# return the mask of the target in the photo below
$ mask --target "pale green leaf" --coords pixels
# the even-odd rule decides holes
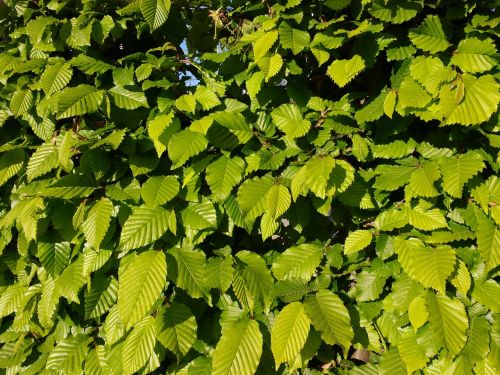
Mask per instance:
[[[149,135],[153,141],[156,150],[159,157],[166,151],[167,147],[171,137],[179,131],[181,127],[179,120],[175,117],[173,112],[167,114],[162,114],[149,121],[147,127]]]
[[[308,47],[310,43],[310,36],[307,31],[293,28],[286,22],[281,22],[279,29],[280,41],[283,48],[287,49],[291,49],[294,54],[296,55],[301,52],[304,48]]]
[[[143,207],[137,207],[124,223],[121,234],[119,247],[124,252],[150,244],[157,240],[166,232],[169,227],[168,223],[171,213],[165,209],[158,207],[151,208],[142,206]]]
[[[439,193],[434,185],[435,182],[439,179],[441,175],[437,164],[430,162],[425,162],[420,164],[419,164],[411,176],[409,186],[412,188],[413,192],[419,196],[428,197],[434,197],[439,195]]]
[[[270,215],[274,219],[276,219],[283,215],[287,211],[290,206],[291,202],[291,198],[290,194],[288,190],[285,186],[278,184],[272,186],[267,195],[267,206],[266,213]]]
[[[137,255],[130,255],[134,258],[126,265],[125,271],[120,268],[119,275],[118,302],[118,307],[120,319],[127,328],[129,328],[142,319],[150,310],[154,303],[160,296],[166,282],[166,273],[167,273],[165,256],[162,252],[152,251],[147,251]]]
[[[237,201],[241,209],[245,214],[247,218],[252,219],[263,214],[267,206],[267,194],[274,184],[274,180],[271,176],[267,175],[266,176],[245,181],[238,190]]]
[[[49,96],[63,89],[68,84],[72,77],[73,71],[69,64],[61,63],[56,63],[58,64],[51,65],[47,67],[41,77],[40,83],[42,88],[47,96]]]
[[[262,352],[263,339],[257,321],[244,318],[233,324],[230,328],[225,330],[215,349],[213,355],[212,374],[217,375],[252,375],[256,372]]]
[[[186,208],[182,212],[182,219],[184,226],[189,227],[193,229],[201,230],[209,228],[216,228],[217,224],[217,213],[213,204],[209,199],[203,199],[203,201],[199,203],[197,202],[190,202]]]
[[[206,179],[215,198],[219,201],[224,200],[231,192],[234,186],[240,182],[245,168],[245,163],[241,158],[237,157],[231,158],[225,155],[224,155],[212,163],[206,168]]]
[[[76,87],[69,87],[64,89],[52,97],[55,102],[57,115],[57,119],[62,119],[94,112],[99,109],[103,100],[103,91],[99,91],[95,87],[83,84]]]
[[[452,299],[444,295],[436,295],[429,293],[427,299],[427,306],[429,313],[429,320],[431,324],[434,335],[434,339],[439,341],[452,355],[456,355],[461,351],[465,344],[467,339],[466,332],[469,324],[467,314],[464,305],[456,298]]]
[[[406,206],[406,214],[408,218],[409,223],[416,228],[421,230],[428,231],[447,227],[447,223],[445,218],[441,210],[437,209],[424,210],[421,206],[417,206],[413,208]]]
[[[101,243],[109,227],[113,205],[111,201],[106,198],[102,198],[94,204],[88,213],[82,225],[82,228],[86,239],[89,244],[96,249],[99,249]]]
[[[302,244],[289,248],[279,255],[279,257],[272,263],[272,271],[276,279],[281,280],[297,278],[301,278],[302,280],[309,281],[315,272],[323,257],[323,251],[318,245],[312,244]]]
[[[328,67],[327,72],[328,76],[339,86],[344,87],[361,72],[365,67],[365,62],[363,58],[359,55],[354,55],[351,59],[345,60],[336,60]]]
[[[463,74],[461,78],[463,82],[465,90],[465,94],[464,98],[461,102],[457,102],[456,97],[456,89],[452,89],[452,85],[445,85],[441,88],[440,95],[440,99],[441,111],[445,118],[442,124],[445,125],[457,124],[466,125],[475,125],[480,124],[488,120],[496,112],[500,98],[500,86],[496,81],[494,77],[490,75],[484,75],[478,78],[468,74]]]
[[[356,230],[355,232],[350,232],[345,241],[344,248],[344,253],[347,255],[353,254],[362,250],[370,244],[372,240],[372,234],[370,230]]]
[[[459,67],[462,71],[470,73],[478,73],[490,70],[498,64],[496,57],[496,48],[494,42],[490,39],[481,40],[477,38],[474,37],[461,40],[456,50],[451,59],[451,63]]]
[[[199,298],[208,294],[210,288],[205,277],[206,257],[202,251],[189,249],[190,248],[175,248],[170,251],[175,258],[177,266],[177,273],[175,280],[177,286],[187,291],[188,294],[193,298]],[[174,278],[175,274],[170,276]]]
[[[442,246],[434,248],[427,248],[417,241],[397,241],[395,244],[395,250],[398,255],[399,260],[404,269],[416,280],[420,282],[423,286],[432,288],[443,294],[445,293],[445,284],[447,279],[452,273],[454,269],[456,260],[455,253],[452,248],[446,246]]]
[[[127,337],[124,343],[122,351],[122,357],[123,375],[130,375],[139,371],[147,362],[153,353],[156,340],[156,329],[154,317],[147,316],[136,324],[131,332]]]
[[[397,95],[395,91],[391,90],[390,90],[385,98],[383,106],[384,112],[388,117],[392,119],[393,114],[396,103]]]
[[[10,109],[14,117],[18,117],[22,115],[28,111],[31,107],[33,103],[34,97],[32,91],[28,90],[22,90],[20,91],[16,91],[12,96],[10,103]]]
[[[27,172],[28,180],[30,181],[39,176],[46,174],[59,165],[59,161],[58,152],[56,146],[51,142],[46,142],[36,149],[36,150],[31,156],[28,162],[27,168]]]
[[[167,20],[170,9],[171,4],[171,0],[140,0],[140,10],[145,19],[150,27],[152,31],[162,26]]]
[[[408,314],[409,319],[413,327],[416,331],[426,323],[429,315],[427,309],[426,300],[423,296],[419,296],[414,298],[409,307]]]
[[[89,339],[87,335],[81,333],[74,336],[70,336],[60,341],[50,353],[47,359],[46,366],[47,370],[68,374],[77,373],[81,373],[82,369],[82,363],[85,358],[88,348]]]
[[[148,103],[146,97],[142,91],[131,91],[124,88],[120,86],[116,86],[107,91],[109,92],[114,100],[116,105],[121,108],[125,109],[130,110],[136,109],[140,107],[144,107],[149,108]]]
[[[273,30],[264,33],[263,35],[256,40],[253,46],[254,54],[254,60],[257,61],[263,57],[271,48],[278,39],[278,30]]]
[[[312,324],[321,334],[323,341],[330,345],[339,344],[347,351],[350,346],[354,336],[348,311],[340,298],[329,290],[323,289],[314,295],[307,298],[304,303],[304,309],[310,319]]]
[[[152,207],[163,205],[171,200],[178,194],[180,187],[178,180],[175,176],[153,176],[148,179],[142,186],[141,191],[141,196],[147,206]]]
[[[285,133],[288,137],[293,138],[291,139],[301,137],[308,133],[311,125],[309,121],[304,119],[303,118],[301,113],[299,107],[293,104],[284,104],[279,107],[273,110],[271,114],[273,120],[278,128]]]
[[[157,334],[157,339],[163,346],[171,351],[179,358],[183,357],[190,350],[197,338],[197,325],[196,320],[190,309],[182,303],[173,303],[158,314],[156,318]]]
[[[98,345],[89,351],[85,361],[85,374],[92,375],[106,375],[111,373],[111,369],[110,364],[108,360],[108,354],[106,348],[102,345]]]
[[[192,131],[188,129],[184,129],[171,137],[168,144],[168,154],[173,163],[172,169],[180,167],[191,157],[196,155],[205,150],[208,144],[207,140],[203,134]]]
[[[0,157],[0,186],[4,185],[7,181],[19,173],[23,167],[25,162],[25,153],[20,149],[15,149],[3,153]]]
[[[475,152],[470,151],[455,157],[448,157],[440,159],[440,167],[443,177],[443,189],[449,194],[454,197],[460,198],[462,195],[464,184],[484,168],[484,163],[481,155]]]
[[[310,328],[310,321],[304,310],[304,306],[299,302],[294,302],[285,306],[279,313],[275,321],[271,331],[271,348],[277,369],[282,362],[292,362],[299,353],[305,344]]]
[[[482,214],[478,215],[478,224],[475,233],[477,237],[477,243],[479,252],[486,266],[486,270],[488,271],[497,267],[500,263],[500,230],[494,222],[489,218]]]
[[[434,15],[428,15],[420,26],[409,33],[409,38],[416,47],[428,52],[434,53],[441,52],[447,49],[450,45],[443,30],[439,17]]]

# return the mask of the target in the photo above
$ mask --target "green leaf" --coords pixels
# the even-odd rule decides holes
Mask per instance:
[[[486,266],[486,271],[496,268],[500,263],[500,231],[493,221],[481,213],[478,217],[478,224],[475,231],[477,238],[477,243],[479,252]]]
[[[40,241],[38,244],[38,250],[37,254],[39,258],[41,263],[47,272],[51,275],[55,277],[61,274],[61,272],[65,269],[69,262],[71,253],[71,248],[69,242],[63,242],[57,243]]]
[[[386,277],[382,277],[374,273],[363,270],[359,275],[356,280],[356,286],[353,292],[353,294],[359,302],[363,302],[376,300],[382,292],[386,281]]]
[[[88,348],[89,339],[87,335],[81,333],[74,336],[70,336],[60,341],[50,353],[47,359],[46,366],[47,370],[68,374],[73,373],[81,373],[82,369],[82,363],[85,358]]]
[[[419,297],[414,298],[409,307],[408,314],[409,319],[413,327],[416,331],[426,323],[428,318],[429,313],[428,312],[425,298],[421,296],[417,296]]]
[[[253,375],[256,371],[262,354],[263,338],[258,323],[254,320],[243,318],[224,331],[221,338],[218,343],[213,354],[212,374],[217,375]]]
[[[345,60],[336,60],[328,67],[327,72],[328,76],[339,86],[344,87],[363,70],[365,69],[365,62],[363,58],[359,55],[354,55],[351,59]]]
[[[69,64],[63,63],[58,63],[53,65],[49,65],[45,70],[41,77],[40,83],[42,88],[47,96],[50,96],[55,93],[63,89],[70,81],[73,75],[73,71]]]
[[[419,27],[409,33],[409,38],[416,47],[428,52],[433,53],[441,52],[447,49],[450,45],[442,28],[441,22],[438,16],[432,15],[428,15]]]
[[[276,30],[265,32],[265,33],[255,41],[253,48],[254,54],[254,60],[257,61],[263,57],[271,48],[278,39],[278,31]]]
[[[274,184],[274,179],[268,175],[266,176],[245,181],[240,187],[238,191],[237,198],[238,203],[241,209],[246,215],[247,219],[252,219],[262,214],[266,210],[267,204],[267,194]]]
[[[21,91],[16,91],[12,96],[10,103],[10,108],[13,116],[18,117],[26,113],[31,107],[33,103],[34,97],[32,91],[28,90],[23,90]]]
[[[156,318],[156,329],[158,341],[166,348],[173,352],[178,358],[182,358],[190,350],[197,338],[197,325],[196,320],[189,308],[183,304],[179,303],[172,303],[169,307],[161,311]]]
[[[51,197],[57,197],[63,199],[83,198],[88,197],[91,193],[97,189],[96,182],[92,175],[88,174],[68,174],[51,184],[41,191],[41,195]]]
[[[192,131],[188,129],[185,129],[171,136],[168,146],[168,154],[173,163],[172,169],[180,167],[190,158],[205,150],[208,144],[207,140],[203,134]]]
[[[94,204],[88,213],[82,225],[82,227],[87,243],[96,249],[99,249],[101,243],[109,227],[113,205],[111,201],[106,198],[102,198]]]
[[[397,348],[402,360],[406,366],[407,373],[411,373],[424,367],[428,360],[423,348],[419,345],[417,341],[417,337],[412,328],[407,328],[401,332],[398,341]]]
[[[281,280],[297,278],[301,278],[302,280],[309,281],[315,272],[323,257],[323,253],[322,248],[314,244],[303,244],[291,247],[284,251],[272,264],[272,271],[276,279]]]
[[[144,207],[137,207],[134,211],[128,218],[123,226],[120,238],[120,242],[119,246],[122,252],[127,252],[130,250],[139,248],[152,243],[157,240],[166,232],[169,227],[170,212],[160,207],[151,208],[142,206]]]
[[[267,195],[267,208],[266,213],[270,215],[274,219],[276,219],[283,215],[288,209],[291,203],[291,198],[290,194],[288,190],[285,186],[278,184],[272,186]]]
[[[350,232],[346,239],[344,246],[344,253],[347,255],[353,254],[362,250],[370,244],[372,240],[372,234],[370,230],[357,230],[353,232]]]
[[[401,228],[408,224],[408,220],[404,212],[400,210],[393,209],[387,210],[381,212],[374,221],[374,225],[377,230],[386,231],[391,231],[397,228]]]
[[[130,375],[139,371],[143,367],[144,367],[154,351],[154,347],[156,342],[156,329],[154,317],[147,316],[136,324],[133,329],[127,337],[124,343],[122,351],[122,358],[123,374]]]
[[[98,345],[91,349],[88,354],[85,361],[85,373],[91,375],[103,375],[111,373],[111,369],[110,364],[108,360],[108,355],[107,351],[103,345]]]
[[[175,258],[177,266],[177,273],[175,280],[177,286],[187,291],[188,294],[193,298],[199,298],[208,294],[209,290],[209,285],[207,285],[205,276],[206,260],[205,254],[201,251],[196,250],[192,250],[188,248],[172,248],[172,254]]]
[[[348,311],[339,297],[330,291],[323,289],[314,295],[307,298],[304,303],[304,309],[313,325],[321,334],[322,339],[329,345],[340,344],[346,352],[351,345],[354,335]]]
[[[209,110],[221,104],[221,103],[215,92],[210,89],[206,86],[198,85],[194,94],[194,97],[199,104],[201,105],[204,110]]]
[[[209,228],[217,228],[217,213],[213,204],[209,199],[205,199],[200,203],[194,202],[190,202],[186,208],[182,212],[182,218],[184,226],[189,227],[193,229],[201,230]]]
[[[409,20],[415,17],[422,8],[422,4],[418,1],[408,0],[404,0],[396,2],[389,2],[385,0],[374,0],[370,12],[373,16],[381,20],[386,22],[390,22],[394,24],[400,24]]]
[[[392,119],[393,114],[396,103],[397,95],[395,91],[391,90],[390,90],[385,98],[383,106],[384,112],[388,117]]]
[[[74,87],[65,88],[56,95],[53,96],[55,103],[57,115],[57,119],[62,119],[70,117],[82,115],[94,112],[100,108],[103,98],[103,91],[99,91],[95,87],[84,84]]]
[[[397,241],[394,246],[401,264],[406,271],[416,280],[426,287],[432,288],[443,294],[445,293],[445,285],[446,281],[453,271],[455,267],[456,258],[453,249],[447,246],[442,246],[434,248],[427,248],[417,241]]]
[[[265,79],[266,83],[270,79],[275,76],[280,72],[283,65],[283,60],[280,54],[276,53],[269,56],[264,57],[259,60],[259,65],[265,75]]]
[[[398,95],[398,103],[396,109],[400,114],[404,114],[407,108],[411,109],[415,109],[422,108],[426,107],[432,99],[430,95],[414,80],[411,77],[407,76],[402,82],[399,88]]]
[[[108,90],[114,100],[116,105],[121,108],[125,109],[130,110],[136,109],[140,107],[144,107],[149,108],[148,103],[146,98],[143,92],[137,91],[130,91],[120,86],[116,86]]]
[[[489,336],[490,325],[488,321],[485,317],[481,317],[475,316],[470,319],[470,328],[468,332],[468,337],[467,342],[462,352],[472,363],[478,362],[487,356],[488,353],[490,352],[489,343],[485,338]]]
[[[171,200],[178,194],[180,187],[179,183],[175,176],[153,176],[148,179],[143,185],[141,189],[141,196],[147,206],[152,207],[163,205]]]
[[[451,59],[451,63],[459,67],[463,72],[472,73],[479,73],[487,71],[491,69],[497,65],[496,55],[497,51],[493,41],[490,39],[481,40],[477,38],[473,37],[461,40],[456,50]]]
[[[443,62],[438,57],[418,56],[413,61],[410,70],[412,78],[422,85],[426,90],[434,96],[438,94],[440,88],[443,83],[451,80],[453,76],[453,71],[444,66]]]
[[[6,183],[10,179],[19,173],[22,169],[24,165],[25,161],[25,153],[20,149],[15,149],[6,152],[0,156],[0,187]]]
[[[430,162],[425,162],[419,165],[418,165],[414,172],[411,174],[409,186],[412,188],[413,192],[419,196],[428,197],[434,197],[439,195],[439,193],[433,184],[440,178],[441,175],[437,164]]]
[[[109,310],[116,302],[118,294],[118,282],[113,278],[106,277],[101,274],[97,274],[92,280],[90,289],[85,297],[85,303],[84,307],[86,319],[93,318],[97,318],[108,312]]]
[[[443,295],[436,295],[429,293],[427,299],[427,305],[429,313],[429,319],[434,334],[434,338],[449,351],[451,355],[455,355],[459,353],[465,345],[467,338],[466,332],[468,327],[468,320],[464,305],[457,299],[453,299]]]
[[[248,251],[241,251],[236,254],[237,261],[237,265],[233,280],[233,290],[240,301],[252,312],[257,301],[267,311],[271,302],[271,295],[273,284],[273,279],[269,270],[264,260],[256,254]]]
[[[445,218],[441,210],[437,209],[432,209],[425,211],[421,206],[417,206],[413,208],[406,206],[406,214],[408,218],[409,223],[416,228],[421,230],[428,231],[447,227],[447,223]]]
[[[231,158],[226,155],[224,155],[212,163],[206,168],[206,179],[214,196],[217,201],[221,201],[229,196],[234,186],[238,184],[241,181],[245,167],[245,163],[241,158],[237,157]]]
[[[55,145],[51,142],[47,142],[38,147],[37,149],[31,156],[28,162],[27,169],[26,173],[30,182],[35,178],[45,174],[49,172],[55,168],[59,165],[59,159],[57,149]]]
[[[295,138],[301,137],[308,133],[310,126],[310,122],[302,117],[299,107],[293,104],[284,104],[272,111],[271,115],[276,126],[282,131],[290,138],[294,139]]]
[[[279,28],[280,42],[283,48],[292,50],[293,54],[296,55],[300,53],[304,49],[309,46],[310,42],[310,36],[308,32],[303,30],[292,28],[287,22],[282,22]]]
[[[169,13],[171,5],[170,0],[140,0],[140,10],[143,16],[147,22],[149,26],[152,31],[162,26],[167,20]]]
[[[131,327],[142,319],[149,311],[155,302],[160,296],[166,282],[166,273],[167,275],[165,255],[161,252],[153,251],[147,251],[137,255],[131,255],[132,259],[125,265],[125,269],[120,268],[119,274],[118,305],[119,315],[121,320],[127,329]]]
[[[465,263],[459,260],[459,266],[455,276],[451,281],[451,282],[463,296],[466,296],[471,286],[471,277],[469,272]]]
[[[304,306],[299,302],[294,302],[285,306],[279,313],[275,321],[271,331],[271,347],[277,370],[281,363],[293,361],[305,344],[310,328],[310,321],[304,310]]]
[[[455,157],[448,157],[440,159],[440,167],[443,177],[443,187],[446,192],[452,196],[459,198],[462,196],[463,186],[474,176],[484,168],[484,164],[481,155],[475,152],[470,151]]]
[[[444,125],[458,124],[465,125],[475,125],[480,124],[488,120],[497,110],[500,99],[500,86],[491,75],[485,75],[478,78],[468,74],[463,74],[461,78],[465,87],[465,97],[461,102],[457,102],[456,97],[456,92],[451,85],[444,85],[440,92],[440,97],[441,111],[445,118],[442,123]],[[481,102],[481,105],[476,104]]]
[[[178,119],[174,117],[174,113],[172,112],[168,114],[162,114],[156,117],[152,120],[148,122],[148,133],[153,141],[156,150],[159,157],[167,150],[167,146],[169,142],[171,137],[179,131],[181,127]]]

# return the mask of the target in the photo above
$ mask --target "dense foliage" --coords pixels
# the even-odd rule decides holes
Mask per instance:
[[[133,0],[1,0],[0,4],[0,366],[8,374],[290,374],[344,373],[393,375],[424,371],[429,374],[494,374],[500,372],[500,193],[499,74],[496,44],[500,21],[494,12],[498,2],[481,0]]]

